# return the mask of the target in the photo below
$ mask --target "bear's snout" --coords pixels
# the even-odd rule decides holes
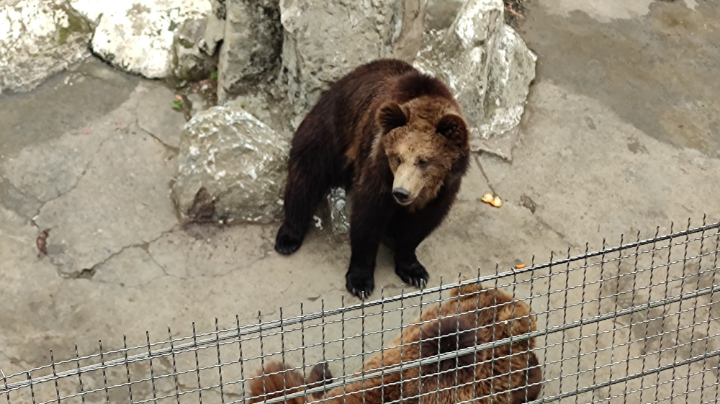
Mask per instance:
[[[399,187],[397,187],[392,190],[392,194],[396,201],[401,204],[405,204],[407,202],[410,195],[408,191],[406,189]]]
[[[413,164],[404,163],[397,167],[394,173],[394,177],[392,189],[392,194],[396,202],[402,206],[407,206],[413,203],[422,190],[423,186],[423,173]]]

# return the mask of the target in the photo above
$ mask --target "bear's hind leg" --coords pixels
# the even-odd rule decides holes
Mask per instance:
[[[313,214],[317,208],[324,194],[325,188],[322,184],[315,183],[316,180],[304,180],[301,184],[288,182],[284,204],[285,208],[285,221],[278,231],[276,239],[275,250],[281,254],[288,255],[293,253],[299,249],[312,219]]]
[[[306,230],[295,231],[294,228],[285,221],[277,233],[275,246],[275,250],[279,253],[285,255],[291,254],[298,250],[302,244]]]
[[[338,161],[326,143],[315,147],[307,147],[291,151],[287,182],[285,191],[284,204],[285,219],[277,234],[275,248],[278,253],[286,255],[291,254],[300,248],[313,216],[320,202],[334,181],[336,176]]]

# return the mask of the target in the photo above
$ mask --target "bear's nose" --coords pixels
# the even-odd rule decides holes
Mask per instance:
[[[409,193],[406,189],[398,187],[392,190],[392,194],[395,198],[397,200],[400,202],[403,202],[407,200],[409,196]]]

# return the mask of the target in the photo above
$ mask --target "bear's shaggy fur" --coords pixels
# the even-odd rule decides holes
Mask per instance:
[[[264,371],[260,378],[253,379],[250,383],[252,395],[250,402],[252,404],[306,390],[323,385],[332,377],[330,372],[326,364],[318,364],[314,366],[306,381],[303,381],[302,375],[296,371],[287,371],[281,362],[271,362],[265,366]],[[288,399],[286,404],[305,404],[301,397],[293,399]],[[322,393],[318,394],[307,394],[308,401],[322,399]]]
[[[536,348],[534,339],[527,339],[426,365],[419,369],[415,367],[335,388],[325,393],[329,404],[381,404],[385,402],[398,402],[426,404],[465,402],[475,401],[480,404],[519,404],[537,399],[541,391],[542,372],[538,361],[532,350]],[[363,367],[365,374],[399,364],[494,341],[537,330],[534,315],[526,303],[513,300],[511,296],[496,289],[485,289],[478,283],[452,290],[452,299],[428,309],[389,344],[387,348],[370,359]],[[285,372],[282,364],[270,363],[260,377],[250,381],[251,403],[304,390],[302,376],[296,371]],[[323,367],[317,365],[308,379],[315,387],[331,377],[328,371],[321,377]],[[300,404],[323,399],[325,394],[321,393],[287,400],[291,404]]]
[[[422,74],[405,62],[387,59],[375,61],[358,68],[332,85],[303,120],[292,140],[284,200],[285,220],[277,235],[275,249],[281,254],[291,254],[300,247],[317,206],[331,187],[342,186],[352,191],[352,209],[350,221],[351,258],[346,280],[348,290],[358,296],[368,296],[374,289],[374,270],[380,240],[387,235],[395,245],[395,270],[404,282],[418,286],[428,281],[428,273],[416,258],[415,249],[443,220],[454,201],[469,163],[468,131],[460,107],[447,87],[435,78]]]

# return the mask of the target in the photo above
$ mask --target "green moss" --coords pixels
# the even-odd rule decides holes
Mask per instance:
[[[92,32],[91,24],[76,10],[67,4],[62,4],[57,7],[66,14],[68,19],[68,27],[61,27],[58,31],[58,41],[61,45],[65,44],[72,35],[77,34],[88,34]]]
[[[183,102],[179,100],[173,100],[171,104],[173,109],[178,110],[182,110],[183,106]]]
[[[186,49],[190,49],[193,48],[194,44],[191,42],[182,38],[178,38],[178,41],[179,45]]]
[[[60,45],[64,45],[66,43],[70,33],[70,31],[68,27],[62,27],[59,29],[58,36],[59,36],[58,40],[60,44]]]
[[[218,79],[218,73],[217,71],[213,71],[211,74],[211,79],[216,80]]]

